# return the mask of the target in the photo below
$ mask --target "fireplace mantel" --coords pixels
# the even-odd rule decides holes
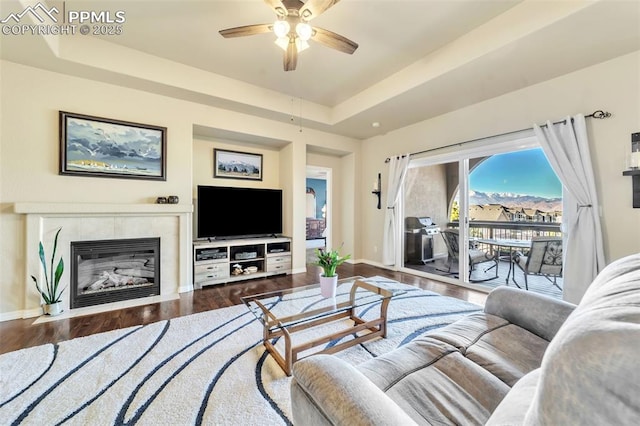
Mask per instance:
[[[35,273],[42,274],[37,248],[40,241],[44,242],[45,250],[49,250],[53,236],[59,227],[63,229],[58,244],[59,252],[66,265],[70,265],[70,246],[72,241],[98,240],[159,237],[161,241],[161,266],[162,270],[160,296],[167,298],[193,289],[191,256],[192,232],[191,218],[193,209],[192,204],[160,204],[144,203],[132,204],[76,203],[22,202],[13,204],[14,213],[26,215],[25,262],[25,277]],[[30,281],[25,286],[25,304],[22,314],[23,319],[41,314],[38,295]],[[118,309],[120,302],[91,306],[92,311]],[[151,303],[158,301],[152,298],[136,299],[138,304]],[[62,286],[68,286],[69,275],[66,270],[62,282]],[[69,310],[69,300],[63,300],[65,310]],[[72,309],[80,315],[87,308]]]
[[[152,204],[148,203],[132,204],[83,203],[51,203],[23,202],[14,204],[14,212],[18,214],[128,214],[126,213],[137,214],[143,213],[150,214],[168,214],[189,213],[193,213],[193,206],[184,204]]]

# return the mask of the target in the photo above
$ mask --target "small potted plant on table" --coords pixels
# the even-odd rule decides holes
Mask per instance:
[[[337,285],[338,276],[336,272],[337,267],[350,258],[350,255],[341,256],[338,250],[329,250],[317,249],[316,251],[317,261],[313,264],[322,267],[323,272],[320,276],[321,295],[324,297],[335,297]]]
[[[43,244],[39,242],[39,256],[44,272],[45,280],[44,287],[40,286],[36,277],[31,274],[31,277],[35,283],[36,287],[44,302],[42,306],[44,314],[54,316],[63,313],[61,298],[64,289],[59,290],[60,279],[64,270],[63,258],[60,258],[54,271],[54,264],[56,253],[58,238],[61,228],[55,234],[53,250],[51,258],[50,269],[48,273]]]

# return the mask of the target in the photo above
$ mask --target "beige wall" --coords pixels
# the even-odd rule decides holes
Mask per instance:
[[[640,209],[632,209],[631,179],[622,176],[625,155],[630,149],[630,134],[640,130],[640,51],[520,90],[373,138],[364,142],[362,156],[363,176],[371,176],[382,169],[384,179],[388,179],[388,168],[384,163],[385,158],[397,154],[417,151],[530,127],[534,123],[542,123],[579,113],[587,114],[599,109],[609,110],[614,116],[606,120],[587,120],[591,151],[602,214],[606,256],[609,261],[640,251]],[[383,213],[364,209],[363,223],[368,232],[362,232],[362,257],[380,262],[381,256]]]
[[[1,60],[0,90],[1,96],[0,153],[0,232],[0,320],[19,316],[22,310],[35,308],[24,304],[24,285],[32,286],[22,259],[24,252],[24,217],[12,213],[13,202],[115,203],[152,203],[157,196],[178,195],[181,203],[191,204],[195,181],[209,182],[212,163],[209,142],[193,138],[193,125],[258,136],[289,143],[278,152],[268,147],[260,150],[274,168],[265,171],[264,187],[281,187],[288,193],[285,206],[285,229],[294,239],[294,268],[304,269],[305,191],[306,143],[321,145],[347,152],[359,152],[360,141],[309,129],[300,132],[300,127],[131,89],[41,70]],[[58,175],[58,110],[158,125],[167,127],[167,180],[163,182],[125,179],[90,178]],[[228,185],[242,184],[235,181],[225,180]],[[203,152],[202,156],[194,156],[194,150]],[[62,283],[69,279],[67,270]]]

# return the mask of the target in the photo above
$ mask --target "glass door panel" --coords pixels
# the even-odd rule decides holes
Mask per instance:
[[[478,263],[473,265],[470,281],[491,287],[506,285],[526,288],[524,269],[533,238],[559,236],[562,205],[562,186],[539,147],[473,158],[469,160],[468,208],[467,212],[472,259],[477,255]],[[559,285],[554,286],[543,277],[527,277],[527,281],[539,288],[539,292],[555,296],[559,295]],[[483,259],[491,257],[491,261]]]
[[[408,171],[404,186],[403,225],[403,267],[448,278],[459,278],[459,271],[460,245],[456,244],[458,223],[458,211],[453,199],[458,190],[459,162],[413,166]],[[451,233],[440,232],[452,229]]]

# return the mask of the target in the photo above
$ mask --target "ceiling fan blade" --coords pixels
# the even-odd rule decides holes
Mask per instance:
[[[284,71],[292,71],[296,69],[297,63],[297,50],[296,46],[294,42],[290,42],[287,47],[287,49],[284,54]]]
[[[299,11],[299,16],[303,18],[306,22],[310,20],[317,17],[324,12],[337,3],[340,0],[308,0],[304,5]]]
[[[326,46],[348,54],[353,54],[358,47],[358,44],[340,35],[324,29],[316,27],[314,27],[311,39]]]
[[[274,11],[277,15],[282,16],[282,17],[287,16],[288,12],[287,9],[282,2],[283,1],[277,0],[264,0]]]
[[[254,25],[250,25],[244,26],[225,29],[218,32],[224,37],[229,38],[247,36],[264,33],[271,32],[272,24],[258,24]]]

